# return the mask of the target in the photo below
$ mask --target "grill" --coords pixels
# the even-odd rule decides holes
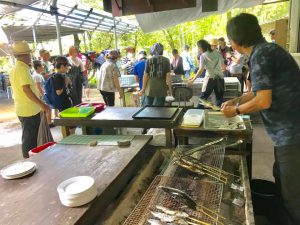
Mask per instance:
[[[210,180],[219,182],[223,165],[225,150],[225,146],[223,145],[212,145],[200,151],[193,154],[192,156],[198,160],[194,163],[211,168],[214,170],[214,176],[210,176],[205,172],[202,176],[198,174],[197,177],[198,179],[203,177],[204,176],[208,175],[209,176],[207,176]],[[173,174],[174,176],[187,177],[189,177],[189,174],[186,169],[181,168],[180,166],[176,166],[177,168],[172,168]],[[184,155],[185,152],[191,149],[191,147],[189,146],[180,146],[178,147],[177,148],[177,152],[181,152]],[[176,156],[175,158],[171,161],[176,161]],[[196,175],[193,172],[194,176]],[[188,157],[187,160],[189,160]]]
[[[146,220],[156,218],[151,213],[151,211],[162,212],[155,207],[158,206],[162,206],[172,210],[178,210],[186,213],[195,220],[199,220],[211,224],[219,224],[217,221],[219,220],[218,213],[220,208],[223,186],[221,183],[201,181],[202,180],[194,180],[185,178],[162,176],[157,176],[151,184],[141,200],[126,220],[123,225],[145,225],[149,224]],[[175,188],[183,191],[193,199],[197,205],[197,210],[194,210],[187,207],[180,198],[171,195],[162,190],[161,186]]]

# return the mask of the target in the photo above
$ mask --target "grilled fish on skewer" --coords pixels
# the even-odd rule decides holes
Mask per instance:
[[[197,219],[184,212],[177,210],[172,210],[168,208],[162,206],[156,205],[156,208],[160,210],[169,215],[173,215],[178,217],[179,218],[188,219],[192,221],[195,221],[193,222],[185,221],[189,224],[197,224],[210,225],[210,224]]]

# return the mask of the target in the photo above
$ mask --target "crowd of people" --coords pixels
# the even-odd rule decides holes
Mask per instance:
[[[228,117],[256,112],[260,112],[267,131],[274,143],[275,154],[274,175],[277,187],[283,221],[278,224],[300,224],[300,183],[298,178],[300,174],[299,164],[300,156],[299,146],[300,134],[300,119],[298,115],[300,104],[300,72],[299,67],[291,55],[278,45],[266,42],[262,35],[261,30],[256,17],[250,14],[243,13],[229,20],[227,27],[227,34],[231,44],[231,48],[226,45],[224,37],[211,41],[201,40],[197,42],[198,52],[198,68],[196,68],[189,51],[191,47],[185,46],[181,57],[177,49],[172,50],[173,57],[171,60],[163,55],[165,49],[161,43],[154,43],[150,50],[150,58],[144,50],[135,55],[135,48],[131,47],[126,48],[126,55],[122,60],[119,50],[109,50],[101,53],[93,59],[95,69],[93,74],[97,80],[97,88],[108,106],[114,106],[116,91],[123,98],[119,78],[121,74],[135,75],[139,86],[143,105],[153,105],[160,106],[165,104],[165,97],[172,94],[171,80],[188,79],[188,84],[192,84],[198,77],[204,77],[201,98],[207,99],[214,89],[217,99],[217,105],[221,105],[221,112]],[[31,50],[27,42],[15,42],[12,49],[16,62],[10,74],[10,80],[13,90],[16,113],[22,125],[22,150],[24,158],[28,158],[28,151],[37,146],[37,135],[41,119],[40,110],[49,115],[51,108],[61,111],[74,105],[80,104],[82,100],[83,87],[89,88],[87,79],[88,57],[80,53],[74,45],[69,48],[68,57],[62,56],[57,56],[51,64],[50,52],[43,49],[40,52],[40,58],[32,62]],[[243,86],[248,63],[252,87],[247,94],[223,103],[224,85],[224,76],[234,76],[238,78]],[[196,75],[190,76],[194,69]],[[51,126],[51,120],[49,116],[48,122]]]
[[[201,98],[207,99],[214,89],[217,99],[217,104],[221,105],[223,100],[224,88],[224,76],[236,76],[243,83],[242,69],[245,61],[242,55],[228,47],[223,37],[218,40],[214,39],[210,44],[205,40],[199,40],[197,43],[199,53],[197,59],[198,63],[194,63],[190,51],[190,46],[185,45],[181,56],[176,48],[172,50],[172,60],[164,56],[164,46],[160,43],[153,44],[148,55],[146,51],[140,50],[137,55],[135,47],[127,47],[125,57],[122,58],[119,50],[106,50],[96,55],[95,53],[87,54],[83,54],[74,46],[70,46],[67,55],[61,56],[51,57],[50,52],[44,49],[40,49],[38,57],[31,61],[31,53],[27,42],[19,42],[14,45],[14,54],[17,60],[16,68],[26,71],[26,81],[21,81],[15,82],[13,71],[10,78],[15,96],[15,103],[18,109],[24,110],[29,107],[20,103],[27,94],[20,90],[24,83],[28,84],[30,88],[25,88],[26,92],[32,91],[30,99],[34,99],[35,102],[47,111],[47,121],[50,127],[54,127],[52,120],[52,113],[56,115],[61,111],[73,106],[80,104],[84,93],[87,102],[89,100],[89,77],[95,77],[97,82],[96,87],[99,91],[106,105],[111,106],[115,106],[115,93],[118,92],[121,99],[124,94],[120,86],[120,75],[135,75],[136,80],[139,84],[139,90],[142,106],[147,105],[163,106],[167,95],[172,96],[172,82],[180,82],[184,79],[188,80],[188,84],[192,84],[197,77],[204,77]],[[32,144],[24,145],[23,157],[28,157],[28,151],[32,148]],[[17,110],[18,117],[29,116],[25,113],[21,113]],[[32,96],[35,92],[39,101]],[[20,49],[27,50],[19,53]],[[27,56],[26,61],[22,59]],[[194,70],[196,75],[192,76]],[[29,56],[30,61],[26,62]],[[74,132],[74,128],[70,132]]]

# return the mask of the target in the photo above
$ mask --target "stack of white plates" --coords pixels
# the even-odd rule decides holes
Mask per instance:
[[[94,199],[97,195],[97,190],[94,179],[92,177],[86,176],[77,176],[64,181],[57,188],[57,189],[61,203],[65,206],[71,207],[75,207],[83,205],[88,203]]]
[[[21,161],[12,164],[5,167],[0,171],[1,175],[4,179],[15,179],[23,177],[28,175],[34,172],[36,169],[37,168],[35,163],[33,162],[26,161],[22,162]]]

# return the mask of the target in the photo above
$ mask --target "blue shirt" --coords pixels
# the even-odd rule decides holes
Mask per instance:
[[[142,59],[141,61],[137,62],[134,66],[134,75],[138,76],[139,82],[139,86],[140,90],[142,89],[143,81],[143,77],[145,70],[146,63],[146,59]]]
[[[253,47],[249,62],[250,62],[250,70],[252,86],[254,93],[261,90],[272,90],[272,103],[270,109],[262,110],[260,113],[267,131],[273,141],[275,146],[297,145],[300,144],[300,75],[299,66],[291,55],[279,45],[263,41]]]

